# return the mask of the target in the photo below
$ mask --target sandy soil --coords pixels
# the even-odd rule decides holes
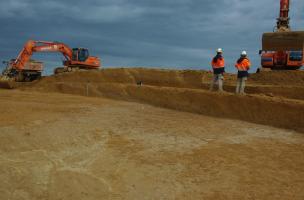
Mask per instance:
[[[283,199],[304,199],[304,135],[296,132],[236,120],[222,119],[164,109],[138,103],[118,101],[101,98],[91,98],[61,94],[0,90],[0,176],[1,182],[0,189],[1,199],[22,200],[48,199],[52,200],[83,199],[93,200],[108,199]]]
[[[274,126],[280,128],[292,129],[297,131],[304,132],[304,71],[277,71],[254,74],[250,76],[246,90],[248,96],[238,96],[234,94],[236,78],[236,75],[230,74],[225,74],[225,93],[220,94],[215,92],[208,92],[209,84],[212,77],[211,73],[204,71],[182,70],[149,69],[139,68],[119,68],[117,69],[103,69],[99,71],[89,71],[60,74],[56,76],[46,77],[38,81],[20,86],[19,89],[28,91],[55,92],[86,96],[111,98],[120,100],[135,101],[161,107],[190,112],[197,113],[209,116],[231,119],[236,119],[261,124]]]

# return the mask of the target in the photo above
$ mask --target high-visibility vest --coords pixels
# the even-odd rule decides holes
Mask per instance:
[[[220,59],[219,57],[215,63],[213,58],[211,64],[213,69],[221,68],[225,67],[225,61],[223,57],[220,57]]]
[[[249,59],[248,58],[244,58],[239,64],[238,61],[235,65],[235,66],[238,70],[239,71],[248,71],[250,68],[251,64]]]

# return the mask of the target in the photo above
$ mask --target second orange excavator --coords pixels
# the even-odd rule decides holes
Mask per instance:
[[[94,69],[99,69],[101,65],[101,60],[97,57],[90,56],[88,49],[84,48],[74,48],[72,49],[65,44],[60,42],[36,41],[30,40],[26,42],[24,47],[19,54],[16,59],[13,59],[8,62],[6,62],[7,66],[3,73],[4,76],[15,79],[15,81],[31,81],[36,79],[40,77],[43,69],[42,63],[38,62],[35,62],[31,60],[33,53],[38,52],[58,52],[62,53],[65,58],[63,62],[64,67],[55,68],[54,73],[56,74],[58,73],[69,72],[81,69],[89,70]]]
[[[290,8],[290,0],[280,0],[280,14],[276,25],[273,33],[264,33],[262,41],[262,50],[260,51],[261,57],[261,61],[262,69],[283,70],[295,70],[301,68],[304,64],[304,58],[303,54],[304,44],[304,31],[291,31],[290,24],[289,12]]]

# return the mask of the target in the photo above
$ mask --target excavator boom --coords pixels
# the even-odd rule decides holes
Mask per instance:
[[[34,52],[61,52],[66,59],[68,60],[72,60],[72,55],[73,53],[71,49],[66,45],[62,43],[52,42],[41,41],[37,41],[29,40],[25,45],[24,47],[17,57],[14,63],[13,64],[15,69],[19,70],[23,70],[26,65],[26,64],[30,59],[32,56]]]
[[[277,20],[277,27],[276,27],[278,32],[290,31],[290,27],[289,23],[290,19],[289,16],[289,12],[290,0],[280,0],[280,11],[279,18]]]

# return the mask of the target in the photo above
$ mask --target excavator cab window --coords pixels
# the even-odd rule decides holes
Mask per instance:
[[[89,56],[89,54],[88,49],[80,49],[79,51],[78,60],[82,62],[86,61]]]
[[[88,49],[80,48],[74,48],[73,51],[72,60],[77,61],[83,62],[86,61],[89,56],[89,52]]]
[[[292,61],[302,61],[303,59],[303,52],[299,51],[292,51],[291,53],[290,51],[289,60]]]

